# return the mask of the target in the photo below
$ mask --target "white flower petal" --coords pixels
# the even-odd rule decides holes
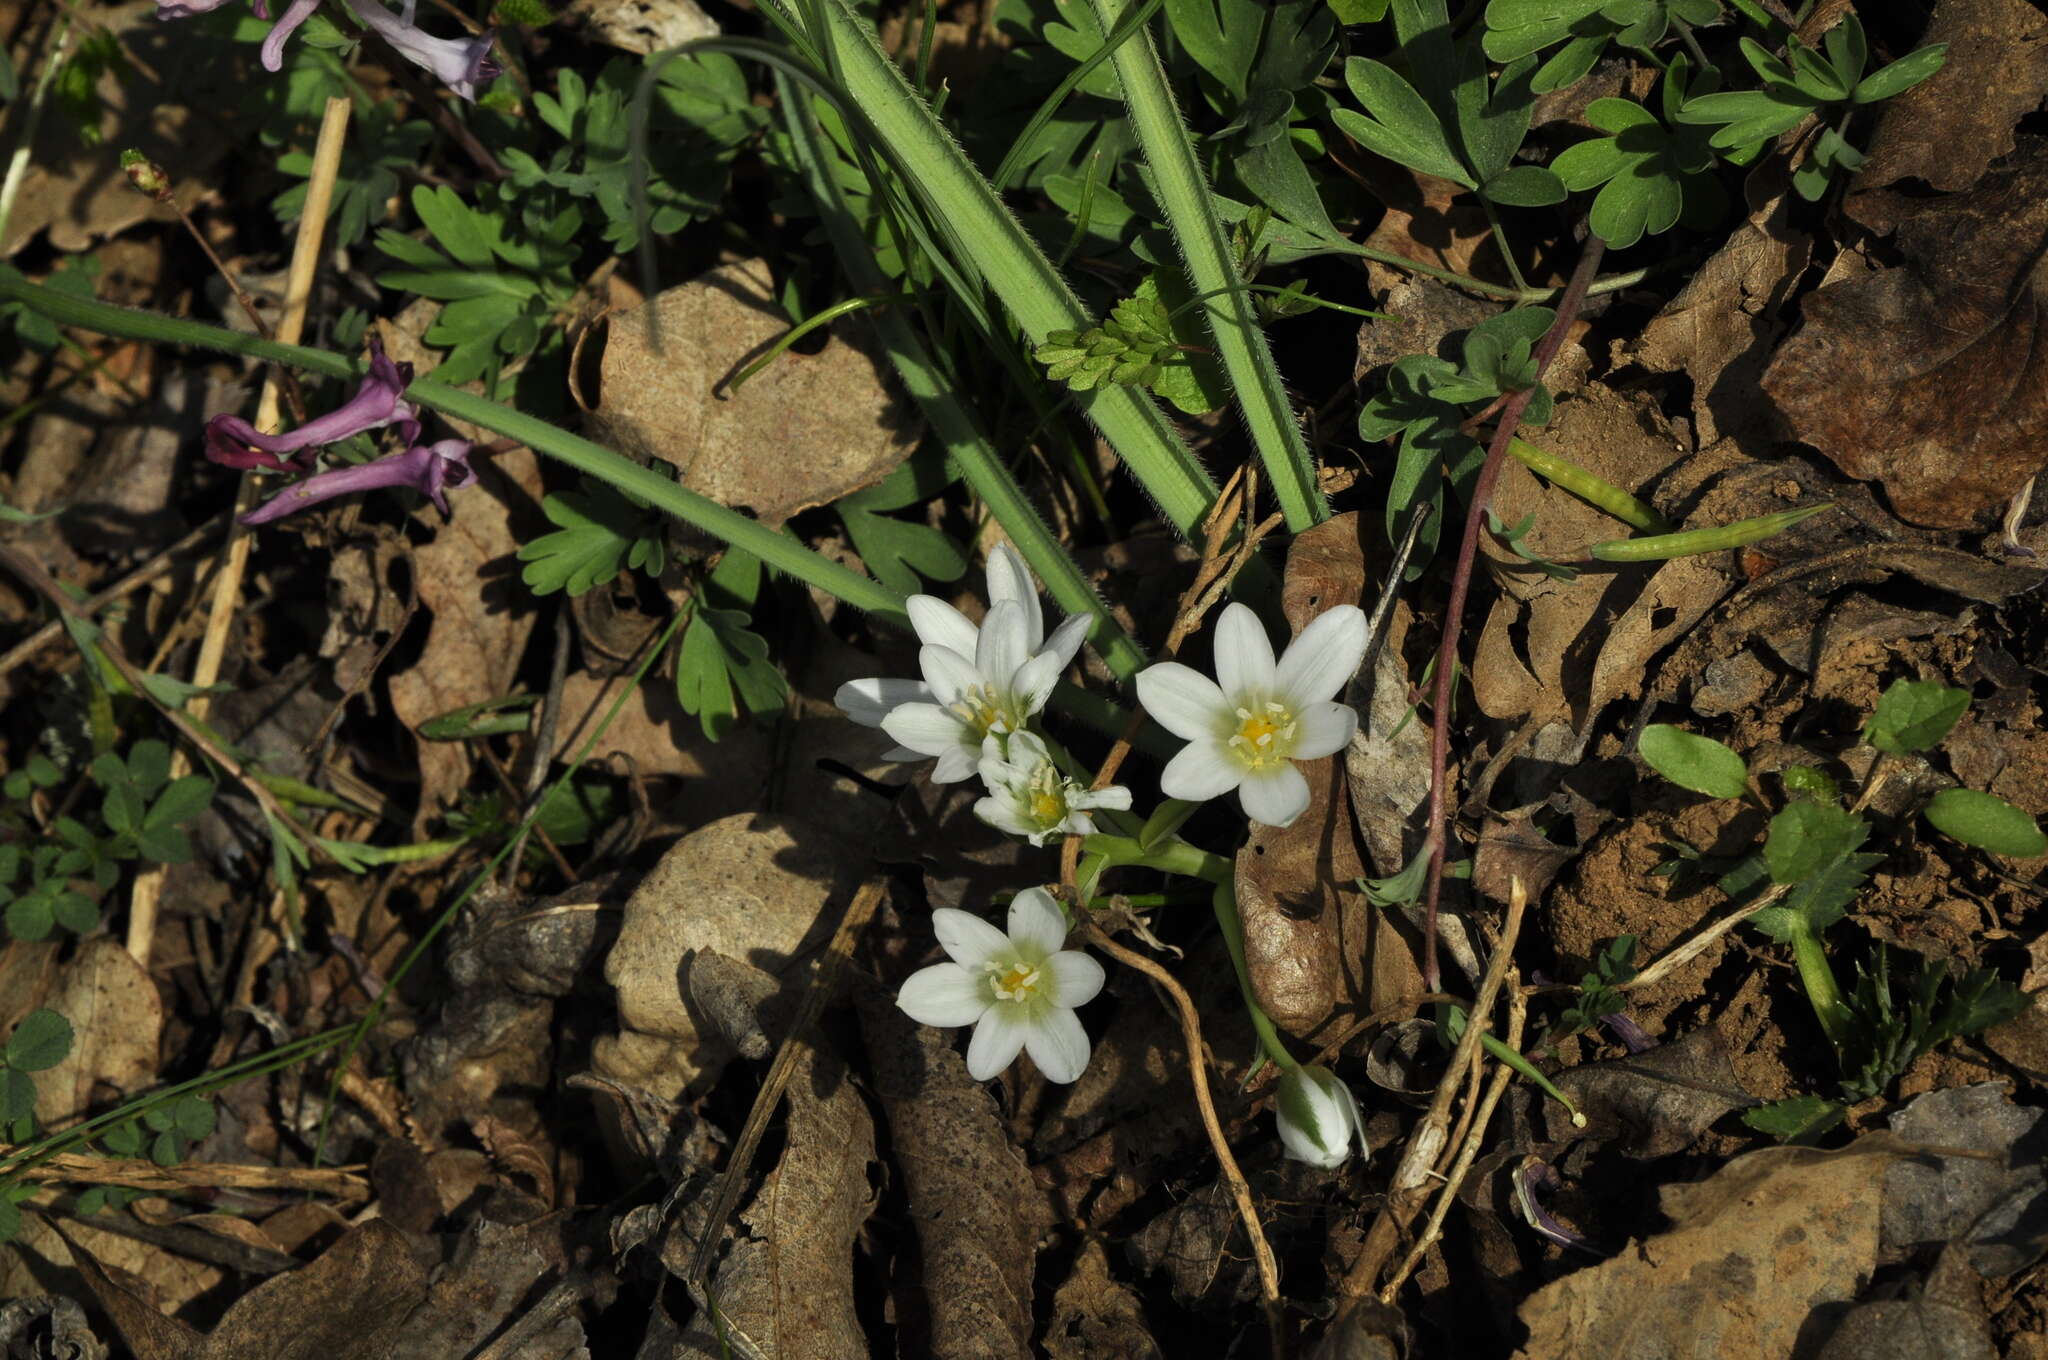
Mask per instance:
[[[1294,716],[1298,727],[1295,746],[1291,756],[1295,759],[1312,759],[1330,755],[1348,746],[1358,724],[1358,714],[1348,705],[1336,702],[1311,703],[1296,711]]]
[[[1025,731],[1012,734],[1007,737],[1007,750],[1009,763],[1027,777],[1042,764],[1050,762],[1050,752],[1044,741],[1035,734]]]
[[[1079,950],[1060,950],[1050,956],[1046,965],[1054,984],[1052,995],[1055,1004],[1061,1007],[1076,1008],[1093,1000],[1103,988],[1106,978],[1103,966],[1091,955]]]
[[[1136,685],[1141,705],[1155,722],[1183,740],[1213,739],[1234,727],[1234,715],[1221,689],[1207,677],[1185,665],[1173,661],[1151,665],[1137,676]]]
[[[1024,819],[1009,800],[993,797],[985,797],[978,800],[974,806],[975,815],[989,825],[1009,835],[1033,837],[1039,830]]]
[[[906,703],[931,701],[932,695],[928,687],[919,680],[891,678],[870,678],[846,682],[835,693],[835,703],[853,722],[877,729],[888,712]]]
[[[990,1007],[976,1024],[966,1057],[970,1077],[977,1081],[987,1081],[999,1075],[1014,1062],[1025,1043],[1027,1027],[1018,1004],[998,1002]]]
[[[1090,1040],[1078,1017],[1069,1009],[1054,1007],[1026,1028],[1023,1044],[1046,1079],[1059,1084],[1070,1084],[1079,1078],[1087,1067],[1091,1049]]]
[[[977,770],[977,756],[974,749],[963,740],[967,732],[962,728],[962,742],[937,754],[937,760],[929,777],[934,784],[947,784],[966,781],[975,777]]]
[[[1165,796],[1197,803],[1218,796],[1240,786],[1246,773],[1242,764],[1229,756],[1221,744],[1211,739],[1201,739],[1190,743],[1168,763],[1161,774],[1160,787]]]
[[[921,643],[947,647],[966,658],[974,655],[978,630],[957,608],[934,596],[920,594],[909,597],[904,608]]]
[[[1020,607],[1025,629],[1027,652],[1038,652],[1043,642],[1043,617],[1036,586],[1024,561],[1010,544],[998,544],[989,555],[986,576],[991,607],[1005,600],[1015,601]]]
[[[1068,794],[1068,806],[1074,809],[1088,809],[1099,808],[1122,811],[1129,810],[1132,805],[1132,793],[1126,786],[1111,785],[1099,790],[1077,790]]]
[[[1019,892],[1012,901],[1008,911],[1007,927],[1009,939],[1013,942],[1035,946],[1042,956],[1049,956],[1061,950],[1068,933],[1068,924],[1065,916],[1055,899],[1044,888],[1031,888]]]
[[[982,674],[968,658],[950,648],[928,643],[919,650],[919,666],[935,702],[943,706],[949,706],[957,702],[964,693],[982,683]]]
[[[1047,654],[1056,655],[1059,659],[1058,669],[1063,669],[1072,662],[1093,623],[1093,616],[1085,615],[1072,615],[1064,620],[1039,650]]]
[[[883,752],[879,758],[885,761],[904,762],[915,762],[929,758],[927,754],[900,745],[896,745]]]
[[[1032,655],[1022,606],[1014,600],[1003,600],[992,606],[980,630],[974,664],[984,680],[1007,692],[1018,672]]]
[[[955,963],[942,963],[923,968],[906,979],[897,998],[898,1007],[920,1024],[948,1028],[968,1025],[977,1022],[992,1003],[982,986],[980,977]]]
[[[1276,828],[1284,828],[1296,820],[1309,805],[1310,793],[1306,778],[1290,760],[1260,771],[1246,772],[1239,787],[1239,797],[1244,811],[1251,820]]]
[[[1055,686],[1064,667],[1057,655],[1049,650],[1030,657],[1015,673],[1010,682],[1019,717],[1029,717],[1041,711]]]
[[[1217,680],[1222,692],[1234,703],[1240,703],[1247,694],[1265,694],[1274,690],[1276,673],[1272,647],[1264,626],[1254,611],[1242,604],[1232,603],[1224,609],[1218,621],[1213,642],[1213,651]]]
[[[1315,1135],[1324,1132],[1320,1126],[1313,1133],[1298,1126],[1292,1120],[1282,1117],[1277,1121],[1278,1133],[1288,1156],[1321,1169],[1332,1169],[1342,1164],[1347,1154],[1348,1145],[1334,1140],[1329,1144],[1318,1141]],[[1315,1113],[1319,1121],[1325,1115],[1319,1105]]]
[[[1351,605],[1337,605],[1318,616],[1292,640],[1278,664],[1276,691],[1295,709],[1334,698],[1350,680],[1361,664],[1367,640],[1368,622],[1363,610]]]
[[[999,954],[1007,954],[1011,948],[1010,938],[994,925],[970,913],[955,908],[936,908],[933,912],[933,929],[940,945],[955,963],[971,971],[980,971],[991,958]]]
[[[930,702],[900,705],[885,717],[881,725],[885,733],[902,746],[926,756],[937,756],[960,749],[969,731],[962,719],[948,710]],[[973,760],[970,755],[968,774],[972,773]]]

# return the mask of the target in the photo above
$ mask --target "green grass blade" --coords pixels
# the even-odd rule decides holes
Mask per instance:
[[[1314,462],[1304,440],[1250,296],[1242,288],[1226,230],[1218,216],[1186,126],[1181,119],[1149,32],[1118,45],[1112,56],[1130,120],[1153,173],[1156,192],[1181,251],[1195,293],[1216,295],[1203,307],[1225,373],[1290,530],[1300,532],[1328,517],[1328,509],[1318,484]],[[1125,13],[1125,0],[1093,0],[1103,31],[1115,32]]]
[[[1069,614],[1092,614],[1097,620],[1090,637],[1118,679],[1128,682],[1145,663],[1144,653],[1116,621],[1059,540],[1045,524],[970,411],[962,403],[903,313],[884,309],[871,318],[901,380],[973,490],[981,497],[1061,608]],[[817,129],[787,81],[782,81],[780,107],[804,162],[809,188],[850,284],[860,294],[874,294],[890,287],[834,179],[824,170]]]
[[[904,622],[903,599],[884,585],[817,554],[788,537],[681,486],[654,471],[592,441],[488,399],[421,378],[408,387],[406,397],[419,405],[501,434],[646,500],[649,504],[758,557],[771,566],[826,591],[860,609]],[[158,343],[188,345],[265,359],[334,378],[355,379],[364,373],[363,364],[323,350],[275,343],[224,328],[72,296],[30,283],[13,270],[0,270],[0,299],[15,300],[63,325],[79,326],[103,334]]]
[[[999,298],[1034,347],[1053,329],[1084,329],[1092,322],[1062,277],[877,42],[871,27],[846,0],[819,0],[812,8],[816,26],[805,31],[811,44],[830,53],[828,63],[886,157],[950,241],[953,260],[978,275]],[[1119,387],[1088,393],[1076,404],[1094,422],[1167,519],[1184,535],[1193,535],[1217,492],[1216,486],[1150,396]]]

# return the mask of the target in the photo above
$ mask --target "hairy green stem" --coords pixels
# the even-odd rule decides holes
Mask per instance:
[[[1791,936],[1794,959],[1804,991],[1824,1032],[1838,1055],[1844,1052],[1852,1024],[1849,1013],[1819,937],[1802,916],[1795,920]]]
[[[1146,850],[1133,838],[1097,833],[1083,838],[1083,853],[1102,856],[1106,867],[1142,867],[1217,883],[1230,883],[1233,870],[1229,860],[1207,852],[1177,838]]]
[[[1127,114],[1152,171],[1155,192],[1183,256],[1189,280],[1197,293],[1217,295],[1203,308],[1223,369],[1290,531],[1301,533],[1329,516],[1314,464],[1251,299],[1245,296],[1230,242],[1148,32],[1117,45],[1112,58],[1122,89]],[[1124,12],[1124,0],[1093,0],[1103,31],[1113,31]]]

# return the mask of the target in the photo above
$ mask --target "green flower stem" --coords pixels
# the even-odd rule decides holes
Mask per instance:
[[[1147,662],[1142,648],[1124,631],[1011,474],[1005,462],[903,314],[886,310],[872,319],[900,379],[969,484],[1045,584],[1056,603],[1068,614],[1091,614],[1096,619],[1089,636],[1116,677],[1127,683]],[[837,181],[827,172],[815,122],[805,115],[786,78],[780,76],[783,115],[803,163],[810,189],[849,282],[861,293],[877,292],[889,286],[867,240],[846,203]]]
[[[1227,878],[1215,884],[1211,897],[1211,903],[1233,964],[1233,969],[1254,1030],[1268,1059],[1285,1072],[1297,1071],[1301,1066],[1288,1049],[1273,1022],[1256,999],[1244,951],[1242,925],[1235,899],[1234,880]]]
[[[1838,1055],[1844,1052],[1852,1022],[1820,938],[1802,916],[1795,920],[1791,937],[1795,964],[1808,999],[1824,1032]]]
[[[1225,290],[1204,309],[1220,360],[1289,529],[1299,534],[1328,517],[1316,470],[1254,307],[1239,289],[1241,281],[1226,232],[1149,34],[1118,44],[1112,58],[1122,88],[1126,112],[1152,170],[1159,201],[1182,253],[1190,282],[1198,294]],[[1124,0],[1093,0],[1104,33],[1113,32],[1124,13]]]
[[[1204,851],[1177,838],[1145,851],[1135,839],[1107,834],[1092,834],[1083,839],[1083,853],[1103,857],[1105,868],[1124,867],[1142,867],[1217,883],[1230,883],[1234,871],[1230,860]]]
[[[1567,1110],[1575,1127],[1585,1127],[1586,1119],[1573,1102],[1524,1056],[1489,1031],[1481,1034],[1481,1044],[1491,1056],[1529,1080]],[[1462,1007],[1447,1005],[1443,1008],[1447,1015],[1446,1036],[1454,1045],[1462,1036],[1468,1017]]]
[[[1645,534],[1668,535],[1673,527],[1651,507],[1637,498],[1562,457],[1512,437],[1508,452],[1533,472],[1574,496]]]
[[[870,308],[912,303],[919,299],[915,293],[891,293],[850,297],[814,313],[782,335],[760,356],[748,364],[725,385],[725,394],[729,396],[737,393],[746,382],[815,330],[830,325],[847,315]]]
[[[404,395],[418,405],[490,430],[549,455],[759,557],[773,567],[828,592],[860,609],[903,623],[902,598],[887,587],[807,549],[790,538],[678,485],[664,476],[590,440],[487,399],[422,378],[415,381]],[[31,283],[13,270],[0,270],[0,299],[15,300],[54,321],[128,339],[201,347],[278,362],[335,379],[360,378],[365,365],[323,350],[277,343],[216,326],[75,297]]]
[[[979,277],[997,295],[1034,348],[1053,330],[1084,329],[1091,323],[1079,301],[1035,241],[982,176],[876,40],[872,28],[847,0],[817,0],[808,16],[793,14],[785,0],[769,0],[767,7],[778,23],[799,28],[813,46],[825,52],[853,107],[865,121],[865,131],[925,207],[934,224],[952,243],[953,261]],[[1195,535],[1218,489],[1151,397],[1111,386],[1085,395],[1077,401],[1169,521],[1185,536]],[[815,27],[804,29],[803,17],[815,17]]]

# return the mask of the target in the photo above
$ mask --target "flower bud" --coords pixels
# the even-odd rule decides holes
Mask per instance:
[[[1354,1141],[1360,1155],[1370,1155],[1358,1105],[1350,1090],[1326,1068],[1305,1065],[1285,1073],[1279,1084],[1276,1102],[1279,1135],[1288,1156],[1325,1169],[1336,1168],[1352,1153]]]
[[[120,159],[121,168],[137,190],[158,201],[168,201],[171,195],[170,181],[162,167],[151,161],[139,151],[131,148],[122,152]]]

